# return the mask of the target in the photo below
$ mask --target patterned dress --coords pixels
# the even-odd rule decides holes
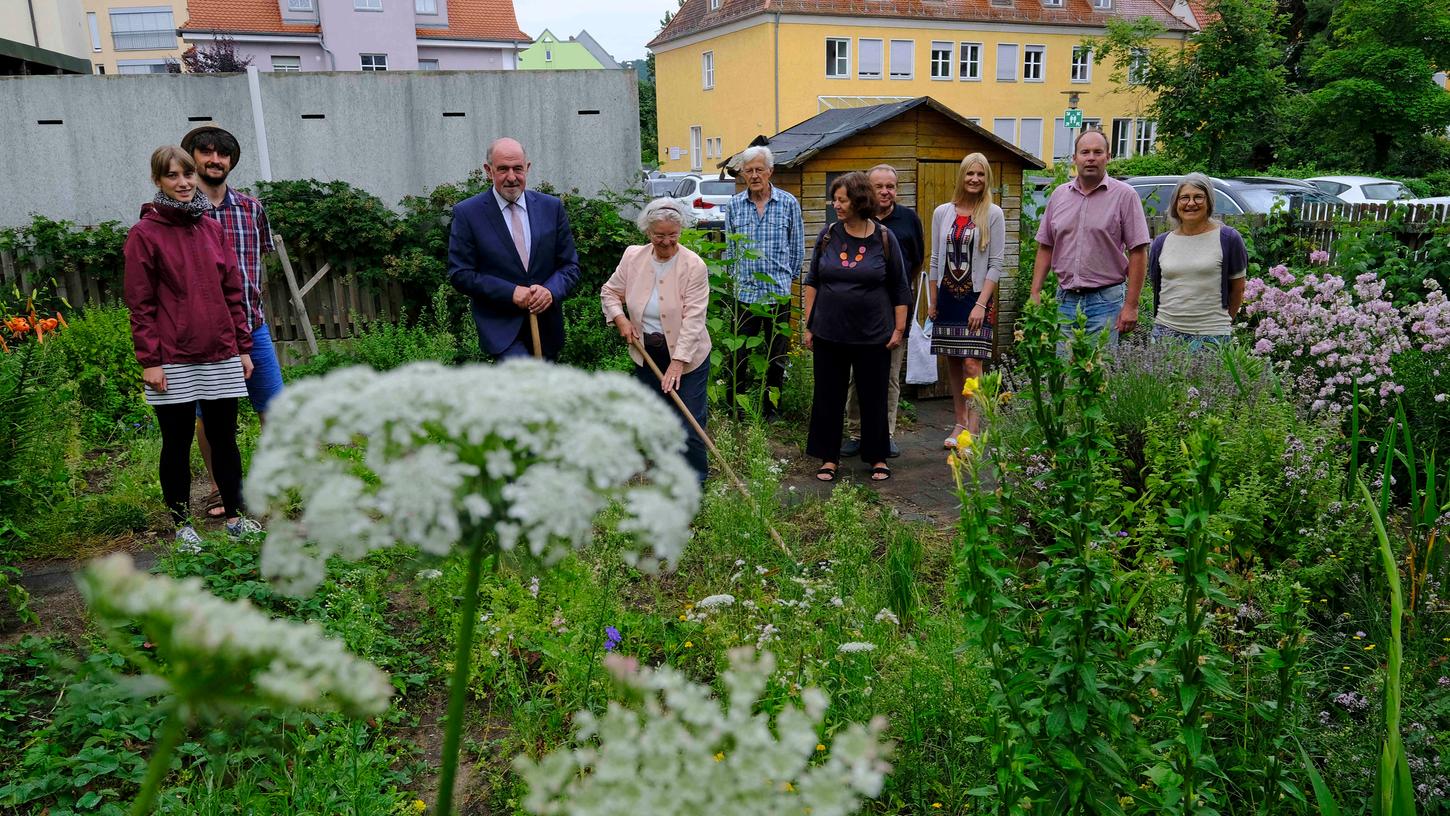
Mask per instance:
[[[992,328],[994,321],[994,303],[989,302],[981,328],[974,331],[968,327],[969,317],[977,302],[978,294],[973,288],[973,258],[972,245],[978,238],[977,228],[970,215],[957,215],[948,238],[946,255],[936,300],[937,316],[933,324],[931,354],[991,360],[993,348]]]

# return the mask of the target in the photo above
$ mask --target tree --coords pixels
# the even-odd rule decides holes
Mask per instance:
[[[1335,10],[1330,22],[1330,47],[1316,57],[1307,70],[1316,88],[1306,97],[1304,126],[1318,137],[1314,143],[1370,170],[1383,170],[1395,149],[1450,126],[1450,96],[1432,80],[1436,71],[1450,67],[1450,4],[1417,0],[1343,0]]]
[[[1221,173],[1248,165],[1256,154],[1266,152],[1274,130],[1264,125],[1274,120],[1284,95],[1284,72],[1280,37],[1276,34],[1277,16],[1273,0],[1208,0],[1208,22],[1186,47],[1179,50],[1149,49],[1146,62],[1132,71],[1136,83],[1156,95],[1150,107],[1165,154],[1187,166],[1200,167],[1211,173]],[[1156,30],[1145,24],[1110,24],[1108,37],[1096,47],[1099,62],[1113,56],[1125,70],[1142,53]]]
[[[638,85],[639,121],[642,163],[648,167],[657,166],[659,162],[657,109],[656,102],[656,88],[653,82],[639,80]]]
[[[213,41],[200,49],[196,45],[189,48],[181,55],[180,62],[168,59],[168,70],[173,73],[244,73],[253,60],[251,56],[241,57],[237,54],[235,41],[224,35],[212,32]]]

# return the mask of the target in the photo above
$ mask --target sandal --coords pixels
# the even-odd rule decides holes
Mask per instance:
[[[223,501],[219,493],[219,489],[214,489],[203,499],[205,515],[211,519],[222,519],[225,515],[225,510]]]
[[[946,449],[953,449],[957,447],[957,438],[966,427],[959,424],[953,426],[952,434],[943,441],[943,447]]]
[[[837,466],[828,466],[823,464],[816,472],[816,480],[823,482],[832,482],[836,480],[837,476]]]
[[[884,464],[872,467],[870,471],[870,477],[872,482],[882,482],[890,479],[892,475],[891,469]]]

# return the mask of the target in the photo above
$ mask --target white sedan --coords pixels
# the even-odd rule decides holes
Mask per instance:
[[[1347,203],[1356,204],[1364,203],[1379,204],[1392,202],[1409,205],[1450,205],[1450,196],[1443,196],[1427,198],[1416,198],[1411,190],[1400,182],[1389,179],[1361,176],[1322,176],[1306,179],[1305,181],[1332,195],[1336,195]]]

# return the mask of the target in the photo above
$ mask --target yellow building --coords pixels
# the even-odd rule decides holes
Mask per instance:
[[[1156,127],[1145,115],[1150,94],[1111,79],[1111,64],[1095,64],[1080,44],[1087,38],[1103,36],[1108,20],[1150,18],[1167,30],[1154,46],[1180,47],[1199,27],[1187,0],[1169,4],[1155,0],[688,0],[649,46],[655,55],[661,169],[671,171],[710,169],[758,135],[776,133],[825,110],[930,96],[1029,153],[1049,161],[1070,156],[1072,133],[1064,120],[1070,92],[1075,93],[1086,124],[1108,132],[1115,157],[1151,152],[1156,141]]]
[[[178,60],[185,47],[177,35],[177,29],[187,21],[187,3],[183,0],[83,0],[92,62],[96,74],[128,74],[165,73],[167,60]]]

